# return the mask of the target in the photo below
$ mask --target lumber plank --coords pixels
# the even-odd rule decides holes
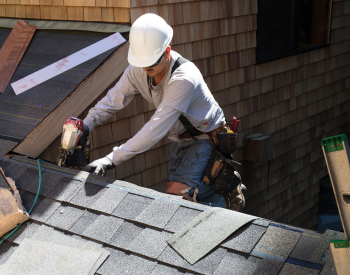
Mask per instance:
[[[89,106],[90,102],[96,99],[102,91],[103,91],[117,78],[121,75],[128,65],[126,58],[128,50],[128,43],[124,43],[105,61],[104,66],[101,66],[97,69],[83,82],[42,122],[13,150],[18,153],[36,158],[62,131],[61,126],[57,121],[64,121],[67,116],[67,112],[69,112],[71,116],[78,116]],[[51,129],[48,133],[47,129]]]

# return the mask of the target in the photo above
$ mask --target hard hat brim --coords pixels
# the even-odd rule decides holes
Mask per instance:
[[[157,61],[161,56],[164,52],[162,52],[159,54],[155,56],[151,57],[147,59],[141,58],[134,55],[132,53],[129,46],[128,56],[128,60],[129,64],[135,67],[147,67],[151,66],[157,62]]]

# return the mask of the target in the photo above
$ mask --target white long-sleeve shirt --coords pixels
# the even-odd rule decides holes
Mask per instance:
[[[143,97],[157,108],[154,114],[138,133],[124,144],[118,147],[114,147],[112,152],[107,157],[112,160],[116,166],[134,156],[147,150],[155,144],[170,131],[169,138],[175,141],[179,141],[178,135],[185,131],[184,127],[178,119],[182,113],[191,122],[194,127],[203,132],[209,132],[223,125],[225,120],[223,112],[211,94],[198,68],[191,62],[184,63],[171,75],[171,70],[175,62],[180,55],[173,50],[169,56],[171,57],[169,70],[163,79],[157,86],[153,86],[151,80],[148,84],[146,72],[143,69],[129,65],[116,85],[109,91],[105,97],[96,104],[89,112],[83,123],[89,127],[91,133],[96,126],[101,124],[112,116],[119,110],[123,108],[132,100],[135,95],[140,93]],[[207,135],[195,136],[199,139],[208,139]]]

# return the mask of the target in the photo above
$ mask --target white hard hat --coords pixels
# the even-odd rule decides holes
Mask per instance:
[[[159,16],[155,14],[148,13],[141,16],[135,21],[131,28],[129,38],[130,43],[128,55],[128,61],[132,66],[139,67],[148,67],[154,65],[160,57],[165,51],[169,45],[173,36],[173,29],[168,25],[164,19]]]

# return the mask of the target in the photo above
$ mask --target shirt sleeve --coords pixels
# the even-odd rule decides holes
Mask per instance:
[[[167,107],[163,107],[159,106],[155,113],[151,118],[134,137],[130,139],[124,144],[118,147],[114,147],[113,152],[106,156],[116,165],[118,165],[123,162],[131,158],[137,154],[144,152],[149,149],[168,133],[170,129],[178,119],[181,113],[181,112],[175,109]]]
[[[98,102],[94,107],[90,109],[87,116],[84,120],[84,124],[88,127],[91,133],[97,125],[101,125],[102,123],[111,117],[119,110],[123,108],[130,103],[134,96],[134,95],[139,93],[133,85],[130,79],[130,65],[124,72],[122,76],[115,86],[108,91],[107,95]]]

